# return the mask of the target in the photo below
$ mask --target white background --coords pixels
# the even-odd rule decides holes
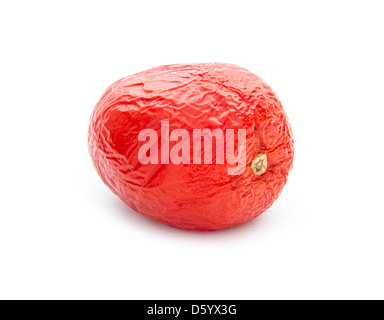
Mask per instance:
[[[383,1],[112,1],[0,1],[0,142],[0,298],[7,299],[339,299],[384,299],[384,205],[384,135],[383,122],[384,26]],[[89,117],[95,104],[108,85],[120,78],[158,65],[185,62],[226,62],[240,65],[263,77],[280,97],[292,123],[296,147],[295,165],[283,193],[270,210],[252,222],[229,230],[207,233],[181,231],[152,221],[130,210],[104,186],[93,168],[87,149],[87,134]]]

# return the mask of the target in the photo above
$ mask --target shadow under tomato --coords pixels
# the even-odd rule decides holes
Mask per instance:
[[[111,207],[113,207],[115,212],[128,223],[138,228],[157,233],[179,236],[188,237],[211,238],[215,238],[223,236],[238,236],[257,232],[265,223],[265,217],[274,209],[270,209],[266,212],[258,217],[248,222],[233,227],[215,231],[208,231],[186,230],[177,228],[158,222],[135,211],[118,198],[117,196],[113,197]]]

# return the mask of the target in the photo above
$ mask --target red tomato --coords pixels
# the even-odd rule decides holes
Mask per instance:
[[[217,230],[237,225],[253,219],[270,207],[277,198],[286,182],[288,174],[292,167],[294,148],[290,125],[287,117],[278,98],[268,85],[256,75],[235,65],[216,63],[205,64],[171,65],[158,67],[121,79],[108,88],[96,106],[91,118],[89,130],[89,150],[96,169],[104,183],[130,207],[146,216],[178,228],[198,230]]]

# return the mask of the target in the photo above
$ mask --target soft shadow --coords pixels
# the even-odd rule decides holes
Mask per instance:
[[[268,212],[246,223],[233,227],[221,230],[213,231],[205,231],[185,230],[169,226],[165,224],[158,222],[135,211],[118,198],[114,196],[111,206],[118,215],[131,225],[133,225],[139,229],[149,230],[153,233],[158,233],[158,234],[190,238],[190,237],[197,238],[216,238],[232,236],[236,237],[254,233],[265,224],[265,216]],[[267,210],[271,212],[271,209]]]

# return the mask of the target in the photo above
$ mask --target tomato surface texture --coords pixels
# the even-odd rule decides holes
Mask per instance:
[[[277,96],[265,82],[254,74],[236,65],[219,63],[171,65],[157,67],[119,80],[109,87],[96,106],[91,117],[88,140],[90,154],[97,172],[106,185],[129,206],[141,214],[175,227],[194,230],[217,230],[237,225],[253,219],[270,207],[277,198],[285,184],[293,163],[294,147],[290,124]],[[228,156],[228,150],[218,143],[220,135],[212,136],[212,140],[193,135],[199,131],[208,133],[216,131],[223,134],[225,146],[229,145],[228,137],[232,137],[234,151],[240,159],[240,147],[244,147],[244,166],[230,175],[231,168],[239,166],[230,159],[218,156],[221,149]],[[166,142],[172,132],[183,128],[185,141],[180,138]],[[145,129],[158,137],[158,141],[151,140],[142,133]],[[180,157],[178,162],[171,159],[172,153]],[[186,148],[172,150],[178,143]],[[200,140],[200,151],[193,143]],[[245,140],[240,141],[240,132],[244,133]],[[211,142],[212,152],[209,156],[209,142]],[[234,136],[225,135],[232,130]],[[148,150],[141,149],[146,143]],[[188,160],[180,162],[181,156]],[[143,162],[143,157],[152,158]]]

